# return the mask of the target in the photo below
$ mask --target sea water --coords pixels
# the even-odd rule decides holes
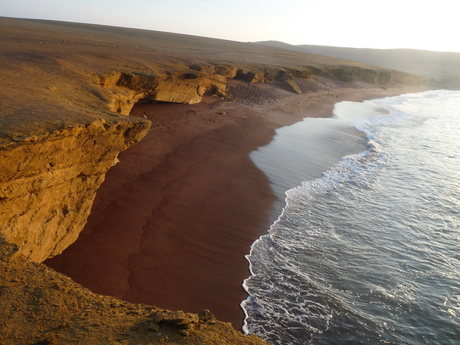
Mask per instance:
[[[271,178],[275,190],[285,201],[277,207],[283,210],[266,234],[254,243],[248,256],[251,275],[243,284],[249,296],[241,305],[246,313],[244,332],[258,335],[272,344],[460,344],[460,91],[439,90],[368,101],[362,103],[346,102],[337,103],[331,120],[305,119],[300,126],[321,128],[310,133],[319,133],[312,143],[307,136],[304,142],[293,140],[302,129],[292,128],[279,132],[271,144],[253,153],[252,158]],[[327,163],[346,151],[360,151],[363,145],[361,137],[344,126],[344,121],[366,135],[366,147],[361,152],[345,156],[316,176],[323,165],[313,160],[311,168],[309,155],[302,157],[299,152],[316,150],[326,156]],[[284,157],[294,157],[297,164],[283,162]],[[333,130],[327,134],[329,123]],[[302,178],[302,169],[308,172]],[[340,133],[335,139],[333,133]]]

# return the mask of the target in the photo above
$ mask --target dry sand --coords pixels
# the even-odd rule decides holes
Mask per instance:
[[[331,115],[334,103],[343,100],[360,101],[366,99],[403,93],[403,89],[387,89],[365,85],[340,85],[319,78],[299,84],[306,93],[297,96],[267,85],[248,85],[231,80],[234,94],[239,95],[234,102],[222,102],[210,97],[196,105],[160,104],[136,105],[130,116],[148,117],[153,123],[153,128],[144,140],[119,156],[120,162],[109,173],[97,196],[87,225],[77,241],[62,254],[45,263],[71,277],[77,282],[97,293],[115,296],[131,302],[150,304],[173,310],[180,309],[191,312],[199,312],[205,308],[210,309],[221,321],[230,321],[236,329],[241,328],[244,315],[239,303],[247,297],[241,283],[249,276],[248,264],[244,256],[248,254],[252,243],[268,229],[269,216],[275,197],[269,185],[269,180],[250,160],[248,154],[259,147],[269,143],[278,127],[294,123],[305,117],[327,117]]]

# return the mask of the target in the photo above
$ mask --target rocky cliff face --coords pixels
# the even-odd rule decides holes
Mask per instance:
[[[201,102],[202,97],[205,93],[209,93],[213,95],[224,97],[228,95],[227,78],[233,78],[236,74],[237,68],[227,65],[191,65],[188,70],[184,69],[178,71],[170,72],[163,71],[159,73],[121,72],[112,72],[107,75],[98,75],[96,82],[99,85],[112,91],[112,95],[110,101],[110,109],[115,112],[128,115],[133,105],[139,101],[148,102],[167,102],[174,103],[195,104]]]
[[[105,174],[117,161],[118,153],[139,140],[145,135],[150,125],[147,121],[116,121],[109,123],[104,120],[98,120],[88,124],[71,127],[41,137],[23,138],[16,138],[16,142],[2,147],[0,151],[0,222],[1,233],[6,240],[17,245],[21,253],[36,262],[41,262],[47,258],[58,254],[75,241],[87,220],[97,189],[103,181]]]
[[[201,65],[195,64],[174,72],[162,71],[158,73],[152,72],[120,72],[114,71],[107,74],[95,76],[95,83],[100,86],[111,91],[109,103],[110,110],[123,114],[128,115],[134,104],[138,102],[164,102],[190,104],[200,103],[204,94],[227,98],[231,97],[227,85],[227,79],[234,78],[250,83],[277,83],[283,88],[288,91],[301,94],[300,88],[296,85],[290,72],[282,68],[251,68],[234,65]]]
[[[323,70],[307,67],[300,69],[287,69],[279,67],[249,67],[234,65],[196,65],[186,67],[174,72],[167,71],[156,72],[140,71],[121,72],[115,71],[105,74],[96,75],[94,83],[110,91],[109,102],[108,100],[110,110],[127,116],[136,102],[163,102],[193,104],[201,102],[203,95],[207,94],[227,98],[231,97],[227,85],[227,79],[232,78],[245,81],[250,84],[255,83],[264,83],[277,85],[281,88],[294,93],[301,94],[301,90],[294,80],[294,77],[309,78],[314,75],[320,75],[339,79],[349,83],[358,82],[381,85],[388,85],[394,83],[398,83],[418,85],[424,83],[423,78],[405,73],[389,70],[365,68],[353,66],[343,66],[327,68]]]

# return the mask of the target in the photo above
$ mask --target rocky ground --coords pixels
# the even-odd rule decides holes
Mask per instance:
[[[17,246],[1,242],[0,247],[0,344],[7,345],[33,344],[37,345],[66,344],[111,344],[115,345],[128,344],[265,344],[260,338],[253,336],[246,336],[234,330],[231,324],[217,321],[209,311],[204,310],[199,314],[185,313],[181,311],[169,311],[159,308],[138,304],[131,304],[112,297],[96,295],[74,282],[69,278],[41,264],[34,263],[17,253]]]

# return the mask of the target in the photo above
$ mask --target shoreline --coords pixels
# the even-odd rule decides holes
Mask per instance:
[[[96,197],[88,223],[77,241],[61,254],[44,263],[68,276],[98,294],[111,295],[131,302],[149,304],[173,310],[182,309],[188,312],[198,312],[209,308],[219,320],[231,322],[236,329],[242,328],[244,315],[240,305],[247,295],[241,284],[250,275],[246,257],[253,242],[268,230],[270,214],[276,197],[271,189],[268,177],[256,167],[249,157],[249,153],[271,142],[277,128],[293,124],[307,117],[330,117],[335,103],[344,100],[355,101],[390,96],[413,91],[415,87],[384,89],[363,84],[359,87],[344,87],[330,84],[320,90],[297,96],[276,89],[281,96],[278,101],[256,106],[226,102],[215,102],[215,98],[207,97],[202,103],[194,105],[164,104],[137,105],[130,116],[145,117],[152,121],[152,129],[142,141],[119,155],[120,163],[110,170]],[[241,84],[232,80],[229,86],[237,88]],[[267,85],[258,85],[261,90],[273,88]]]

